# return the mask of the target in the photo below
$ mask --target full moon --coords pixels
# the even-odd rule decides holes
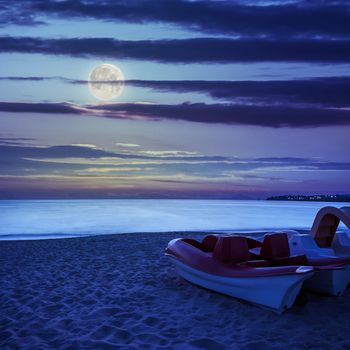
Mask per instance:
[[[111,64],[101,64],[92,70],[89,76],[88,84],[91,94],[98,99],[106,101],[111,100],[116,98],[122,93],[124,86],[124,77],[120,69],[115,66]]]

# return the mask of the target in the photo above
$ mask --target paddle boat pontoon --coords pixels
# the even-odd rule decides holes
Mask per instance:
[[[348,268],[348,264],[350,264],[350,257],[340,257],[328,255],[310,255],[304,250],[294,250],[290,248],[293,244],[293,240],[297,240],[301,238],[297,232],[294,234],[289,230],[289,235],[292,234],[291,238],[286,232],[274,233],[265,235],[262,242],[254,240],[255,247],[249,250],[254,259],[264,259],[268,261],[273,265],[279,265],[302,264],[306,266],[312,266],[317,272],[303,284],[303,288],[317,292],[332,295],[342,295],[346,288],[350,280]],[[315,243],[310,235],[305,235],[305,239],[310,239],[311,243]]]
[[[205,288],[267,307],[279,313],[283,312],[292,306],[301,288],[304,281],[312,277],[314,273],[314,267],[295,264],[288,266],[272,266],[268,261],[251,259],[249,251],[249,238],[243,236],[221,235],[208,235],[200,242],[193,239],[186,239],[180,238],[170,241],[166,250],[166,255],[171,257],[179,274],[185,279],[195,284]]]
[[[323,271],[307,281],[304,285],[308,289],[331,295],[342,295],[350,281],[350,234],[345,231],[336,232],[341,221],[350,229],[350,207],[345,207],[339,208],[328,206],[319,210],[314,220],[310,234],[301,234],[296,231],[288,231],[289,243],[290,249],[292,254],[305,254],[311,264],[334,264],[343,265],[345,269],[337,270]]]

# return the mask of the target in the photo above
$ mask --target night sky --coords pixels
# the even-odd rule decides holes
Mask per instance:
[[[293,1],[219,1],[152,0],[58,1],[0,1],[0,198],[141,198],[145,197],[186,198],[265,198],[271,195],[348,193],[350,189],[350,1],[317,0]],[[100,101],[92,95],[88,86],[89,73],[102,62],[117,66],[124,74],[124,90],[120,96],[110,101]]]

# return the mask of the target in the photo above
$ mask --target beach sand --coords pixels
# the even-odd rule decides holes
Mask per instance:
[[[168,241],[173,238],[181,236],[201,237],[201,234],[157,233],[139,233],[80,238],[27,241],[0,241],[0,277],[1,289],[0,312],[1,322],[0,349],[224,349],[350,349],[350,289],[341,297],[334,298],[303,292],[294,307],[281,316],[253,305],[200,288],[185,281],[178,276],[170,262],[163,254]]]

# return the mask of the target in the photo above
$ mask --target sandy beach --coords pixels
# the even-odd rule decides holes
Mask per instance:
[[[253,305],[194,286],[177,276],[170,262],[163,254],[167,243],[170,239],[181,236],[199,237],[203,234],[163,233],[138,233],[79,238],[24,241],[0,241],[1,320],[0,349],[214,349],[350,349],[350,288],[343,296],[335,298],[302,292],[294,307],[281,316]]]

